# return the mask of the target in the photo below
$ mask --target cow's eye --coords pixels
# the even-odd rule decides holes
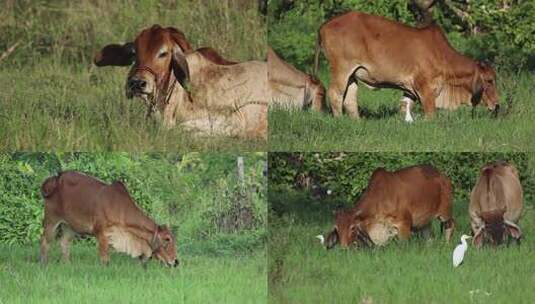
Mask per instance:
[[[160,53],[158,56],[159,58],[163,58],[167,56],[168,54],[168,52],[162,52],[164,53]]]

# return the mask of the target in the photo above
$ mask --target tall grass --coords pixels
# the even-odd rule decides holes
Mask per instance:
[[[0,146],[13,150],[126,150],[130,151],[225,150],[261,150],[266,144],[262,141],[245,141],[223,138],[195,138],[179,128],[164,130],[158,121],[144,119],[145,108],[139,100],[127,100],[124,95],[124,84],[128,68],[112,67],[97,69],[91,64],[94,53],[107,44],[131,41],[141,30],[154,24],[176,27],[184,32],[194,47],[212,46],[224,56],[234,60],[264,59],[266,43],[266,29],[265,24],[252,2],[245,6],[239,0],[168,1],[142,0],[105,1],[101,0],[85,1],[54,0],[50,1],[27,0],[23,1],[5,1],[0,4],[0,53],[17,44],[13,52],[0,63]]]
[[[266,269],[265,255],[264,251],[257,251],[249,255],[217,256],[181,254],[179,249],[180,266],[176,268],[168,268],[150,260],[146,271],[141,266],[138,260],[119,254],[112,254],[109,266],[100,265],[96,248],[91,246],[75,245],[71,253],[71,261],[68,265],[58,261],[60,254],[56,247],[51,253],[51,262],[45,267],[37,263],[38,250],[37,246],[21,247],[12,247],[0,246],[0,303],[111,303],[265,303],[267,296]]]

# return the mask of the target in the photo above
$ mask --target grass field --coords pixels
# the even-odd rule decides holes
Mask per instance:
[[[535,281],[535,210],[533,202],[527,202],[520,224],[524,234],[523,244],[519,247],[513,244],[509,247],[475,249],[469,246],[463,265],[456,269],[452,267],[451,255],[462,234],[469,232],[467,202],[455,201],[454,212],[457,224],[454,240],[448,245],[438,233],[438,225],[434,225],[435,239],[428,241],[414,238],[406,243],[392,243],[382,248],[363,250],[335,248],[327,252],[314,236],[331,230],[333,223],[332,208],[341,202],[313,201],[305,193],[270,193],[270,204],[276,211],[270,219],[269,264],[269,298],[271,303],[532,303],[535,296],[533,285]],[[283,206],[294,206],[289,211]]]
[[[364,86],[359,87],[358,100],[361,120],[354,120],[345,115],[336,119],[330,113],[317,113],[310,111],[299,111],[289,112],[277,109],[270,111],[269,118],[270,129],[269,144],[270,151],[529,151],[535,148],[534,136],[535,132],[535,111],[532,104],[535,99],[535,94],[531,88],[535,80],[535,76],[527,73],[521,73],[513,76],[501,75],[497,78],[501,85],[501,96],[512,93],[513,102],[508,114],[504,115],[510,105],[502,99],[502,115],[494,120],[485,108],[479,106],[475,118],[471,117],[471,107],[463,107],[455,111],[438,111],[432,120],[423,119],[423,108],[418,103],[414,108],[416,122],[411,124],[405,123],[399,109],[399,100],[402,95],[400,91],[386,89],[373,92]],[[320,74],[324,84],[328,88],[328,76],[324,68]]]
[[[60,254],[57,246],[52,250],[50,263],[45,267],[37,263],[38,253],[38,246],[18,247],[0,246],[0,303],[142,303],[265,303],[267,296],[266,267],[266,256],[262,249],[249,254],[217,255],[178,255],[181,263],[178,268],[166,268],[153,261],[148,264],[147,270],[142,269],[138,260],[119,254],[112,254],[109,266],[101,266],[99,262],[96,247],[85,244],[73,245],[71,253],[71,264],[59,263]]]
[[[145,120],[145,108],[139,99],[127,100],[123,94],[128,68],[111,67],[98,69],[91,63],[94,54],[107,44],[132,41],[141,30],[156,24],[176,27],[184,32],[193,47],[212,46],[227,58],[239,61],[265,58],[266,30],[264,19],[259,15],[253,2],[249,7],[232,0],[190,1],[186,0],[168,1],[147,0],[95,1],[7,1],[0,2],[0,57],[0,120],[0,146],[9,150],[44,151],[48,150],[79,151],[125,150],[131,151],[254,150],[266,150],[266,141],[244,141],[226,138],[195,138],[179,128],[165,130],[157,120]]]

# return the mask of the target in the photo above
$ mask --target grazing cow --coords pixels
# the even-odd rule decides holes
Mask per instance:
[[[409,239],[412,231],[431,230],[431,221],[436,218],[441,222],[441,228],[445,230],[445,238],[449,242],[454,229],[454,220],[451,215],[452,201],[452,188],[449,179],[432,166],[422,165],[405,168],[392,173],[381,168],[374,171],[369,181],[367,189],[353,208],[338,212],[336,216],[335,228],[327,235],[326,244],[328,250],[338,243],[345,248],[355,243],[360,247],[365,246],[384,245],[391,238],[396,235],[403,240]]]
[[[63,234],[60,242],[64,261],[69,261],[69,243],[76,234],[84,234],[96,236],[98,242],[100,259],[103,264],[109,263],[108,249],[110,245],[116,250],[141,259],[144,265],[147,260],[153,256],[168,266],[178,266],[174,236],[168,228],[158,225],[139,208],[129,194],[124,184],[118,181],[108,184],[97,179],[75,171],[67,171],[46,179],[42,185],[41,192],[45,202],[43,225],[44,230],[41,238],[40,251],[40,259],[43,264],[47,264],[49,244],[54,239],[58,225],[63,224]]]
[[[219,135],[246,138],[267,138],[267,110],[268,104],[267,81],[267,62],[253,61],[234,63],[223,58],[212,48],[202,48],[194,51],[182,32],[174,28],[163,28],[155,24],[153,27],[143,30],[134,41],[121,45],[107,45],[94,58],[96,66],[128,66],[133,64],[127,79],[126,92],[127,98],[140,97],[148,106],[147,118],[154,112],[162,116],[164,125],[168,128],[174,127],[177,122],[184,128],[200,135]]]
[[[517,169],[513,166],[505,162],[497,162],[484,166],[481,170],[481,174],[477,183],[472,190],[470,199],[469,212],[471,219],[471,225],[474,236],[473,243],[476,247],[480,247],[486,241],[490,241],[494,246],[499,245],[510,235],[519,243],[522,235],[520,228],[517,224],[522,212],[523,204],[523,192]]]
[[[277,104],[287,109],[304,109],[310,107],[315,111],[322,111],[325,92],[324,86],[316,78],[301,71],[283,60],[270,48],[268,48],[267,56],[268,68],[268,77],[269,87],[271,91],[271,100],[273,104]]]
[[[495,70],[485,62],[477,62],[457,52],[449,43],[441,28],[435,24],[420,28],[414,28],[381,17],[358,12],[349,12],[332,19],[322,25],[319,31],[315,57],[315,72],[316,76],[319,60],[319,53],[322,48],[330,66],[330,84],[328,92],[334,117],[342,114],[342,107],[352,117],[359,118],[357,99],[358,82],[372,87],[401,89],[404,93],[403,100],[406,104],[406,110],[410,112],[411,101],[419,100],[422,104],[426,117],[431,117],[437,108],[456,109],[462,104],[471,104],[474,108],[482,99],[488,109],[497,113],[499,107]]]

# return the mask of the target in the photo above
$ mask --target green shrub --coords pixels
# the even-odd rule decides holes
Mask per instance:
[[[280,187],[289,188],[295,188],[296,177],[301,174],[310,177],[318,184],[333,191],[333,200],[345,202],[345,206],[351,206],[360,196],[367,186],[370,176],[376,168],[382,167],[392,171],[413,165],[422,164],[431,164],[451,179],[454,190],[455,199],[468,202],[471,190],[477,180],[481,167],[487,163],[499,160],[505,160],[516,166],[520,173],[520,177],[524,190],[525,201],[533,205],[535,198],[535,181],[532,171],[529,166],[529,155],[524,153],[278,153],[269,155],[270,170],[269,175],[270,193]]]

